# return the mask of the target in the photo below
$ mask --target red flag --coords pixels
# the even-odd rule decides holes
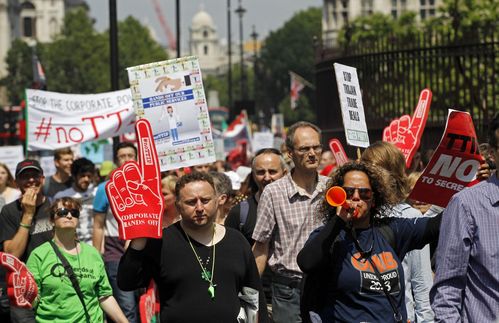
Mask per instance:
[[[32,58],[33,80],[33,88],[40,89],[45,89],[46,87],[46,78],[44,70],[39,60],[37,55],[33,49]]]

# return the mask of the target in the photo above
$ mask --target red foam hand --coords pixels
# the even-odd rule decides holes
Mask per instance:
[[[341,166],[349,161],[347,156],[341,143],[338,139],[334,138],[329,140],[329,145],[330,149],[335,157],[337,166]]]
[[[413,116],[405,115],[397,119],[395,119],[383,130],[383,141],[391,142],[401,150],[406,160],[406,166],[409,167],[412,161],[412,159],[420,144],[420,140],[426,124],[432,97],[432,92],[428,89],[424,89],[420,94],[419,101]]]
[[[131,161],[126,163],[112,172],[110,179],[106,185],[106,191],[113,214],[118,223],[120,239],[126,240],[143,237],[160,238],[162,235],[162,216],[164,208],[164,201],[161,192],[161,181],[159,163],[150,123],[145,119],[141,119],[136,122],[136,133],[138,145],[139,162]]]
[[[34,278],[27,268],[24,263],[14,256],[8,253],[0,252],[0,264],[7,269],[6,279],[7,283],[7,293],[12,306],[27,308],[32,308],[32,305],[38,294],[38,288]]]

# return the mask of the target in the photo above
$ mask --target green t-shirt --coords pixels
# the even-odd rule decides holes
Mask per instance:
[[[62,264],[48,241],[35,249],[31,254],[27,262],[27,266],[35,278],[39,291],[40,300],[36,309],[36,322],[85,322],[85,315],[83,306]],[[61,250],[61,252],[71,265],[79,283],[90,318],[91,322],[103,322],[103,312],[99,304],[99,298],[112,295],[112,291],[101,256],[95,248],[85,243],[80,243],[81,251],[79,255],[72,255]]]

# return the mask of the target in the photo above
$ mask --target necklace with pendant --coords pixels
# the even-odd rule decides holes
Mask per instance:
[[[195,250],[188,234],[184,231],[188,240],[190,246],[200,266],[202,271],[201,274],[201,278],[207,282],[209,283],[208,292],[209,293],[211,298],[214,299],[215,297],[215,290],[216,284],[213,284],[214,273],[215,259],[215,250],[216,248],[214,242],[215,232],[215,228],[216,224],[215,223],[213,227],[212,246],[213,249],[212,254],[212,266],[211,271],[207,270],[203,265],[198,255]],[[207,261],[206,265],[207,263],[208,265],[208,259]]]

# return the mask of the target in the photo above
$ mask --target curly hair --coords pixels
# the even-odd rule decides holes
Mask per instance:
[[[359,171],[365,173],[369,180],[373,193],[373,205],[371,209],[371,216],[377,219],[381,219],[385,217],[391,207],[397,203],[397,198],[393,191],[390,184],[390,180],[388,174],[382,168],[360,161],[362,162],[349,162],[339,167],[333,172],[325,190],[325,192],[334,186],[343,186],[345,175],[350,172],[355,171]],[[325,222],[329,221],[331,217],[336,216],[336,208],[329,205],[325,199],[319,207],[320,218]]]

